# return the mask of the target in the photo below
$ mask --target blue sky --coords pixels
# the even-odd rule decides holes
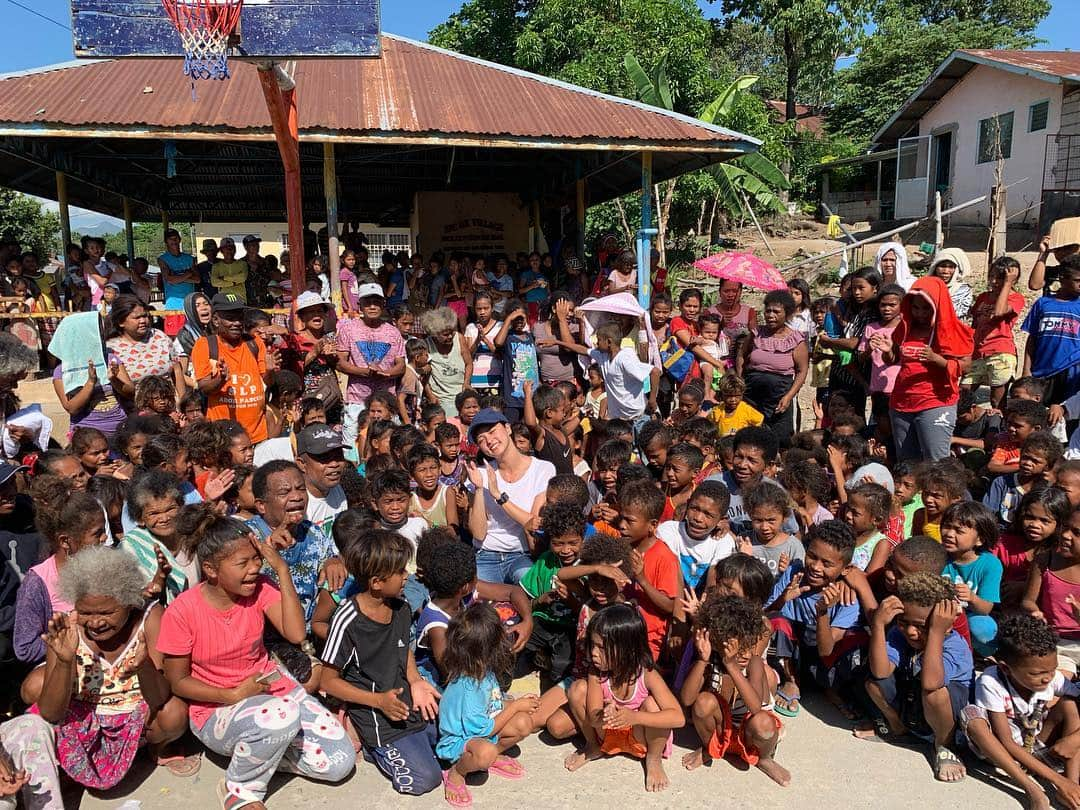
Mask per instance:
[[[0,29],[15,35],[6,37],[0,52],[0,74],[69,60],[73,58],[70,32],[66,28],[69,24],[70,4],[68,0],[0,0]],[[460,6],[460,0],[385,0],[382,4],[383,30],[417,39],[425,39],[428,31]],[[1042,48],[1061,49],[1080,47],[1076,32],[1080,30],[1080,3],[1075,0],[1056,0],[1051,13],[1040,27],[1039,34],[1048,41]],[[712,4],[698,0],[707,15],[716,13],[719,2]],[[21,5],[64,25],[58,25],[19,7]]]

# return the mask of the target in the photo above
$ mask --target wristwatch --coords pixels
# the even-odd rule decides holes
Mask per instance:
[[[506,504],[509,500],[509,496],[507,492],[502,492],[496,499],[496,503],[501,506]]]

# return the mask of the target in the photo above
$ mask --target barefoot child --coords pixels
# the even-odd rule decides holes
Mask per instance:
[[[1058,544],[1035,555],[1026,587],[1022,607],[1036,618],[1046,621],[1058,636],[1058,670],[1071,677],[1075,677],[1080,656],[1080,510],[1074,510],[1060,531]]]
[[[1074,753],[1067,760],[1064,774],[1060,774],[1038,755],[1045,750],[1056,751],[1055,738],[1067,752],[1076,752],[1080,728],[1076,700],[1063,698],[1080,696],[1080,689],[1057,671],[1056,637],[1051,628],[1036,618],[1020,614],[1004,620],[999,628],[996,664],[988,667],[976,682],[974,702],[961,712],[960,722],[972,750],[982,759],[1002,770],[1025,791],[1031,810],[1050,810],[1051,805],[1037,779],[1052,786],[1062,804],[1074,810],[1080,806],[1080,787],[1077,783],[1080,761]]]
[[[446,801],[456,807],[470,806],[473,800],[464,779],[469,773],[484,771],[509,779],[519,779],[525,776],[524,766],[504,753],[530,734],[533,728],[533,713],[540,703],[536,695],[528,695],[504,704],[498,679],[514,666],[510,642],[497,612],[488,603],[476,603],[450,621],[447,631],[447,648],[443,660],[448,682],[439,705],[439,737],[436,752],[440,759],[453,764],[442,776]]]
[[[974,671],[971,651],[965,641],[951,628],[960,609],[953,586],[947,580],[928,572],[918,572],[902,579],[897,595],[887,597],[878,607],[873,616],[869,652],[870,672],[865,689],[883,716],[886,724],[877,733],[888,741],[911,734],[921,739],[934,741],[934,775],[939,781],[954,782],[965,778],[965,768],[952,749],[958,715],[968,703]]]
[[[345,549],[347,567],[354,581],[355,595],[342,601],[331,620],[320,681],[322,691],[346,703],[349,718],[359,734],[366,756],[390,779],[397,793],[423,794],[438,787],[442,775],[434,751],[438,692],[420,675],[410,646],[411,610],[402,596],[406,577],[406,567],[414,553],[410,542],[395,532],[375,529],[362,532]]]
[[[645,786],[648,793],[664,790],[669,784],[661,759],[670,754],[672,729],[681,728],[685,722],[682,709],[654,665],[644,621],[638,611],[629,605],[618,604],[605,607],[591,619],[588,630],[591,666],[587,681],[587,697],[584,714],[575,718],[586,740],[586,750],[569,755],[564,762],[568,770],[575,771],[589,761],[605,755],[624,753],[645,760]]]
[[[761,605],[737,596],[721,596],[715,593],[706,598],[697,614],[694,642],[697,657],[682,687],[681,695],[683,706],[692,707],[693,723],[703,746],[682,758],[688,771],[730,754],[737,755],[748,765],[755,766],[783,787],[790,783],[790,773],[772,759],[783,727],[780,719],[773,711],[773,695],[779,679],[775,671],[766,664],[762,656],[768,646],[769,626],[763,621]]]

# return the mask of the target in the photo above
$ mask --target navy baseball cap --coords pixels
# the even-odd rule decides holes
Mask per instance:
[[[509,419],[501,412],[493,408],[485,408],[478,412],[474,417],[469,427],[468,434],[468,440],[472,443],[476,443],[476,435],[479,431],[490,427],[496,424],[510,424]]]

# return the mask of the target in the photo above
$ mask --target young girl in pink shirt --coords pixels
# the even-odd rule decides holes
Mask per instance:
[[[188,508],[203,510],[204,516],[189,537],[205,580],[170,603],[162,619],[158,647],[164,655],[164,671],[174,693],[188,701],[192,731],[211,751],[232,757],[219,793],[224,810],[253,805],[261,808],[269,779],[279,769],[324,781],[339,782],[352,771],[356,754],[340,723],[284,671],[274,667],[262,641],[266,620],[288,641],[298,645],[306,636],[304,615],[286,563],[272,546],[258,540],[241,521],[217,516],[211,506],[201,505]],[[260,571],[265,561],[280,578],[280,590]]]

